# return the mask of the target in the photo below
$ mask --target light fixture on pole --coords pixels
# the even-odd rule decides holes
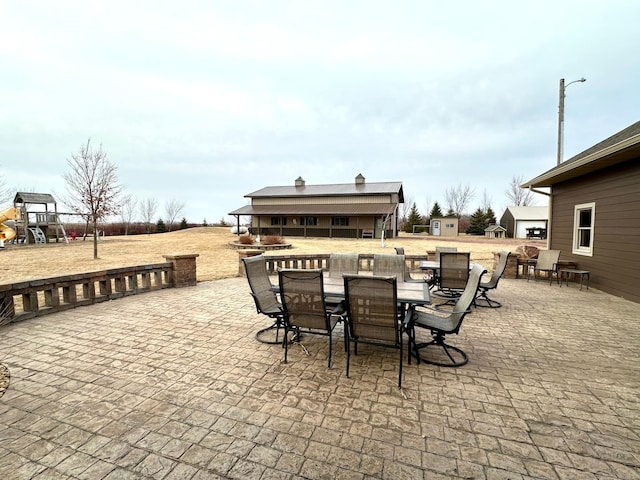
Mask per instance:
[[[565,79],[563,78],[560,79],[559,90],[559,108],[558,131],[557,161],[558,166],[562,162],[563,152],[564,121],[564,101],[566,88],[570,85],[574,83],[580,82],[581,83],[586,81],[586,78],[583,78],[576,80],[570,82],[565,85]]]

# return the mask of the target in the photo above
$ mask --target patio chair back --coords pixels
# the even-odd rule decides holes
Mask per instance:
[[[560,253],[560,250],[540,250],[537,261],[533,268],[534,272],[534,277],[536,280],[539,272],[547,272],[550,284],[552,283],[554,273],[559,284],[558,269],[558,265]]]
[[[538,256],[536,266],[536,270],[547,271],[555,270],[558,262],[560,254],[560,250],[540,250]]]
[[[323,279],[322,269],[281,269],[279,272],[280,292],[284,308],[286,321],[291,326],[310,329],[328,330],[328,317],[324,300]]]
[[[323,273],[321,269],[280,269],[279,276],[280,293],[284,309],[285,342],[285,363],[287,362],[288,348],[288,333],[293,330],[299,332],[304,328],[306,333],[329,336],[329,346],[328,367],[331,367],[332,343],[332,332],[340,317],[333,317],[326,307],[323,284]]]
[[[439,286],[440,290],[448,291],[455,290],[462,290],[466,287],[469,277],[469,272],[470,252],[440,252]]]
[[[460,326],[465,315],[470,311],[470,307],[476,296],[481,277],[486,271],[481,265],[475,263],[469,274],[468,280],[464,290],[456,302],[449,318],[450,324],[449,329],[447,329],[447,333],[458,333]]]
[[[502,306],[500,302],[493,299],[488,296],[488,291],[497,288],[499,280],[503,275],[506,269],[507,263],[510,253],[509,251],[501,251],[498,255],[498,261],[490,279],[486,282],[480,282],[478,289],[478,294],[473,304],[478,307],[483,307],[498,308]]]
[[[502,251],[497,255],[499,256],[498,261],[494,270],[491,277],[488,282],[481,282],[480,286],[484,289],[492,289],[496,288],[500,279],[504,273],[506,269],[507,263],[510,253],[509,251]]]
[[[404,281],[405,277],[405,255],[374,254],[373,275],[376,276],[395,276],[398,281]]]
[[[436,246],[435,251],[435,261],[440,262],[441,259],[440,254],[443,252],[457,252],[457,247]]]
[[[407,282],[421,282],[424,280],[416,280],[411,277],[411,272],[405,261],[404,274],[404,281]],[[405,251],[403,247],[394,247],[395,250],[397,255],[401,255],[403,256],[405,255]],[[406,261],[406,256],[405,259]]]
[[[402,377],[402,365],[403,349],[402,334],[403,330],[397,302],[397,280],[395,276],[390,277],[345,275],[344,279],[347,308],[348,327],[347,344],[347,378],[349,374],[350,356],[351,350],[350,345],[353,341],[356,355],[358,343],[364,343],[399,349],[400,353],[400,360],[398,386],[401,387]]]
[[[276,292],[272,290],[272,285],[266,267],[266,259],[262,254],[257,256],[247,257],[242,259],[252,296],[256,306],[257,312],[265,315],[272,316],[282,313],[281,305],[277,298]]]
[[[329,261],[329,278],[342,278],[343,274],[357,274],[359,271],[359,254],[349,254],[331,253]]]

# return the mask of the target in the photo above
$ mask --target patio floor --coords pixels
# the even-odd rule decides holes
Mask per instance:
[[[282,364],[283,349],[255,342],[254,333],[269,321],[256,313],[244,278],[232,278],[180,289],[168,289],[40,317],[0,328],[0,361],[9,367],[12,381],[0,402],[0,479],[177,479],[194,480],[224,478],[263,479],[440,479],[640,479],[640,342],[639,305],[594,290],[504,279],[493,296],[506,306],[499,309],[478,309],[466,318],[460,334],[449,339],[468,353],[471,361],[459,369],[446,369],[425,364],[405,366],[402,392],[397,389],[397,351],[364,346],[353,360],[350,378],[345,377],[345,356],[338,332],[332,369],[326,368],[327,338],[304,337],[309,356],[298,346],[291,347],[288,364]]]

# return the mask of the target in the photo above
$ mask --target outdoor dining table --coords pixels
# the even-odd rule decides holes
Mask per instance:
[[[429,284],[425,282],[413,282],[397,281],[397,302],[404,305],[429,305],[431,301],[429,288]],[[330,277],[326,274],[323,278],[323,287],[325,296],[336,297],[341,299],[345,299],[344,279],[340,277]],[[272,286],[272,290],[279,292],[279,285],[276,284]]]
[[[413,282],[397,281],[397,301],[402,304],[407,305],[427,305],[431,303],[429,284],[425,282]],[[324,294],[328,296],[341,298],[345,298],[344,283],[344,279],[325,276],[323,280]]]
[[[429,260],[425,261],[420,261],[419,266],[420,270],[439,270],[440,268],[440,262],[438,261]],[[469,270],[471,270],[476,263],[469,263]]]

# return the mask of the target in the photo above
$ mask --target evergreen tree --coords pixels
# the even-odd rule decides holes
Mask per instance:
[[[486,217],[486,213],[483,209],[479,208],[471,215],[470,223],[467,229],[466,228],[466,233],[472,235],[484,235],[484,231],[487,225]]]
[[[435,218],[443,217],[443,214],[440,206],[437,201],[436,201],[433,206],[430,213],[430,218],[432,218],[437,217]]]
[[[407,220],[404,226],[403,230],[408,233],[413,233],[413,225],[420,224],[422,220],[421,216],[419,212],[415,203],[414,202],[409,213]]]
[[[207,227],[208,225],[206,218],[204,218],[203,221],[202,225],[203,227]]]
[[[457,217],[457,215],[454,210],[450,207],[447,212],[446,217]]]
[[[495,214],[491,207],[489,206],[486,211],[485,214],[487,226],[493,224],[497,224],[497,222]]]
[[[167,231],[167,229],[166,225],[162,219],[163,218],[159,218],[156,225],[156,233],[163,233]]]
[[[180,224],[180,229],[186,229],[188,228],[188,224],[186,218],[183,217]]]

